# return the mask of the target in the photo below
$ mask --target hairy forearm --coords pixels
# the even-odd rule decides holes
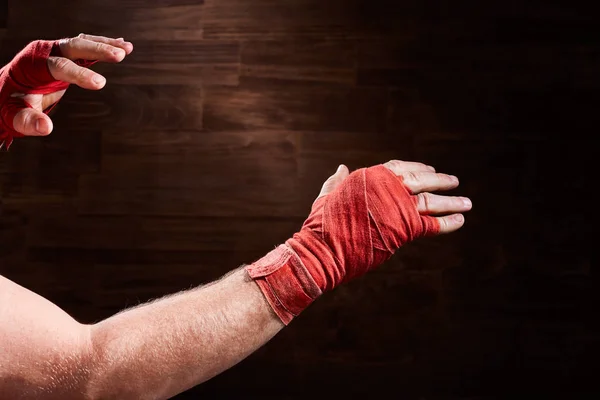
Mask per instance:
[[[102,399],[167,399],[211,378],[239,362],[271,339],[284,325],[273,312],[255,282],[240,268],[217,281],[202,287],[166,297],[125,311],[94,325],[81,325],[49,301],[1,277],[0,285],[0,398],[49,400]]]
[[[283,325],[272,311],[256,284],[248,278],[244,269],[239,269],[220,280],[198,289],[174,295],[116,315],[90,328],[90,333],[93,363],[89,380],[88,394],[93,398],[146,399],[166,399],[209,379],[236,364],[263,345],[282,329]]]

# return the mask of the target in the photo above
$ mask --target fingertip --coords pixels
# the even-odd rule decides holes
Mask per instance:
[[[102,89],[106,84],[106,78],[99,74],[94,74],[92,78],[92,81],[96,88],[98,89]]]
[[[53,125],[52,121],[48,118],[45,118],[41,117],[43,118],[38,118],[35,122],[35,129],[36,133],[40,136],[45,136],[49,135],[52,131],[53,129]]]
[[[442,217],[438,217],[436,218],[438,222],[439,226],[439,234],[446,234],[454,232],[460,229],[464,224],[465,220],[463,215],[459,213],[454,214]]]
[[[471,210],[472,206],[472,202],[469,198],[465,197],[463,197],[462,200],[464,207],[467,210]]]
[[[126,50],[119,48],[115,48],[112,52],[113,57],[116,62],[118,63],[124,60],[125,56],[127,55]]]
[[[348,168],[346,165],[342,164],[341,164],[336,172],[336,176],[337,175],[340,182],[344,180],[348,177],[350,173]]]
[[[130,42],[124,40],[124,38],[120,37],[122,38],[115,39],[119,42],[119,46],[125,51],[126,55],[130,54],[133,50],[133,44]]]

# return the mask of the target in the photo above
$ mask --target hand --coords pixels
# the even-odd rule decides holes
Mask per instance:
[[[412,193],[418,212],[423,215],[438,215],[436,219],[440,228],[438,233],[441,234],[453,232],[461,228],[464,224],[464,217],[462,213],[470,210],[472,206],[471,200],[465,197],[443,196],[434,194],[430,192],[455,189],[460,185],[457,178],[446,174],[436,173],[435,168],[418,162],[412,162],[393,160],[383,164],[397,176],[401,177],[404,184]],[[348,167],[341,164],[336,173],[329,177],[323,185],[320,193],[315,202],[335,190],[349,175]]]
[[[463,226],[464,220],[462,213],[471,209],[471,202],[467,198],[436,195],[433,191],[455,189],[458,185],[458,178],[449,175],[437,173],[434,168],[420,163],[394,160],[385,164],[357,170],[350,174],[343,164],[324,184],[320,194],[313,204],[311,213],[300,230],[291,238],[264,257],[246,268],[249,276],[255,280],[276,314],[286,325],[323,293],[364,274],[385,262],[402,246],[421,237],[452,232]]]
[[[340,166],[337,172],[326,181],[317,200],[313,203],[312,211],[301,230],[285,243],[301,257],[315,257],[319,263],[314,263],[316,271],[311,271],[321,291],[328,291],[342,283],[362,275],[386,261],[402,246],[421,237],[453,232],[463,226],[464,218],[461,213],[471,209],[471,201],[466,198],[436,195],[430,192],[457,188],[459,183],[457,178],[446,174],[436,173],[434,168],[421,163],[392,160],[385,164],[359,170],[349,174],[345,166]],[[308,266],[309,271],[314,267]]]
[[[2,111],[2,121],[0,121],[0,148],[4,138],[8,143],[13,137],[24,136],[45,136],[53,131],[53,122],[46,114],[62,97],[70,84],[75,84],[84,89],[95,90],[103,89],[107,79],[87,68],[97,61],[115,63],[120,62],[133,51],[133,44],[124,40],[81,34],[76,37],[52,42],[42,41],[32,42],[7,65],[0,72],[0,107]]]

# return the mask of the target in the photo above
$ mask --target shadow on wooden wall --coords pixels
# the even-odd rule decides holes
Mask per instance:
[[[413,243],[400,251],[385,267],[324,297],[273,341],[237,367],[179,397],[305,398],[324,387],[335,387],[340,396],[378,398],[391,390],[403,398],[495,397],[520,393],[544,394],[595,392],[593,371],[599,355],[598,278],[593,272],[589,197],[591,159],[598,139],[588,136],[598,125],[599,49],[596,22],[587,11],[540,2],[461,2],[361,0],[151,0],[55,0],[36,3],[32,14],[30,1],[10,1],[2,58],[7,61],[30,39],[67,37],[84,32],[133,40],[136,50],[123,64],[97,67],[108,79],[108,87],[95,94],[72,87],[55,114],[55,132],[48,138],[17,141],[10,153],[0,155],[1,273],[51,299],[83,322],[97,321],[128,306],[212,280],[240,264],[250,262],[290,236],[300,226],[321,184],[341,162],[355,169],[396,158],[427,162],[462,179],[459,194],[472,197],[474,206],[461,233]]]

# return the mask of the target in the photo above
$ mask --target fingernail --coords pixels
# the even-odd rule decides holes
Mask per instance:
[[[42,118],[38,118],[35,122],[35,128],[36,132],[42,135],[47,135],[51,132],[52,128],[52,127],[49,122]]]
[[[105,78],[102,76],[97,74],[93,76],[93,82],[96,84],[100,85],[105,83]]]
[[[465,207],[471,207],[472,205],[472,204],[471,200],[467,198],[463,198],[463,203]]]
[[[118,38],[117,41],[122,41],[123,43],[124,39],[125,38],[120,37],[122,38]]]
[[[455,221],[456,221],[460,223],[462,223],[464,220],[464,216],[461,214],[459,214],[455,216]]]
[[[455,176],[451,175],[450,177],[453,182],[458,182],[458,178]]]
[[[343,163],[342,165],[341,163],[338,167],[337,171],[335,172],[337,172],[341,171],[344,167]]]

